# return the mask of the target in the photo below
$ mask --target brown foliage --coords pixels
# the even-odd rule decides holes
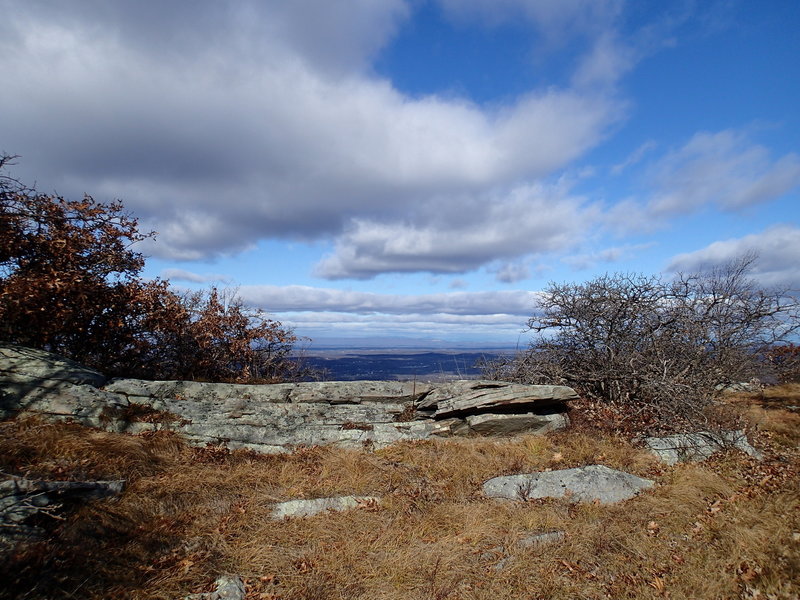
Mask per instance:
[[[776,346],[766,352],[766,358],[773,370],[778,381],[787,383],[792,382],[800,382],[800,346],[792,343],[784,345]]]
[[[237,298],[221,298],[217,291],[181,296],[173,292],[166,281],[142,281],[139,277],[145,258],[131,246],[155,234],[139,232],[137,220],[126,213],[120,201],[104,205],[87,196],[79,201],[35,192],[0,171],[0,339],[56,352],[113,375],[135,375],[147,377],[236,381],[271,380],[299,376],[299,368],[287,357],[296,339],[288,329],[259,312],[247,310]],[[14,157],[0,155],[0,169],[8,165]]]

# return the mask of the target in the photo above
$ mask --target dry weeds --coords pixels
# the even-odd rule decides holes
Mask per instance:
[[[766,455],[761,463],[734,451],[704,463],[666,467],[609,427],[582,426],[544,437],[523,436],[496,441],[481,438],[403,443],[376,452],[308,447],[289,455],[264,456],[215,448],[191,449],[171,435],[127,436],[31,421],[0,423],[0,470],[21,475],[67,479],[127,479],[130,485],[119,499],[82,506],[62,521],[52,521],[48,539],[19,550],[3,564],[1,598],[181,598],[189,593],[208,590],[219,573],[237,573],[246,579],[249,600],[351,599],[672,598],[797,598],[800,591],[800,497],[798,488],[800,420],[789,408],[800,394],[795,388],[746,399],[739,395],[731,404],[748,420],[751,436]],[[481,483],[494,475],[584,465],[603,464],[657,480],[657,488],[618,506],[571,505],[563,501],[497,502],[481,498]],[[276,522],[269,517],[275,501],[347,494],[380,495],[382,506]],[[527,532],[565,531],[563,540],[527,547],[519,542]]]

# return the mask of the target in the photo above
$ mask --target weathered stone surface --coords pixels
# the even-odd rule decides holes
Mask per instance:
[[[529,532],[523,535],[517,542],[518,546],[522,548],[535,548],[562,541],[564,540],[566,536],[564,531],[556,530],[547,530],[541,531]]]
[[[726,393],[757,393],[764,389],[764,385],[756,377],[748,382],[737,382],[717,385],[715,389]]]
[[[474,434],[497,435],[527,431],[542,432],[565,426],[567,417],[554,413],[553,403],[574,395],[571,389],[555,386],[528,386],[498,382],[457,381],[443,384],[391,381],[321,382],[265,385],[220,384],[199,382],[116,379],[99,388],[105,377],[46,353],[8,346],[0,357],[0,417],[35,415],[53,421],[68,421],[119,432],[137,433],[164,429],[179,432],[192,444],[225,444],[231,448],[247,448],[266,453],[286,452],[299,445],[383,446],[399,441]],[[62,379],[37,379],[55,373]],[[524,414],[507,414],[520,409]]]
[[[575,391],[566,386],[532,385],[515,384],[506,382],[475,380],[465,380],[444,384],[436,387],[419,402],[418,409],[422,411],[433,410],[434,418],[441,418],[488,412],[498,412],[496,408],[505,407],[516,411],[535,411],[548,408],[579,397]]]
[[[544,414],[524,413],[522,414],[484,414],[467,416],[465,420],[470,432],[482,435],[509,435],[523,432],[534,433],[542,433],[565,428],[569,423],[568,417],[562,413]]]
[[[14,401],[6,399],[0,401],[0,419],[13,415],[19,417],[36,415],[47,420],[60,421],[73,421],[87,426],[104,428],[121,431],[125,426],[114,421],[113,414],[123,411],[128,404],[128,400],[123,397],[103,391],[89,385],[62,384],[54,387],[39,386],[28,389],[23,397]]]
[[[304,500],[294,500],[276,504],[272,513],[272,518],[278,520],[287,517],[302,517],[313,516],[323,512],[334,511],[342,511],[360,508],[367,508],[376,506],[380,498],[369,496],[343,496],[338,497],[310,499]]]
[[[265,403],[315,403],[335,405],[340,404],[405,404],[420,398],[431,390],[431,385],[411,382],[387,381],[315,382],[264,385],[230,384],[178,381],[147,381],[131,379],[115,379],[105,387],[106,391],[123,395],[134,401],[141,399],[177,400],[190,398],[197,401],[223,403],[247,402],[260,404]]]
[[[212,592],[196,594],[191,594],[185,597],[185,600],[244,600],[246,596],[246,590],[244,582],[241,577],[234,575],[223,575],[214,582],[215,588]]]
[[[29,400],[46,396],[56,396],[77,386],[93,389],[104,384],[108,379],[99,372],[84,367],[72,361],[51,353],[4,343],[0,345],[0,418],[12,416],[24,409]],[[56,406],[58,401],[53,400]]]
[[[715,453],[726,449],[735,448],[757,459],[762,459],[761,453],[749,444],[744,431],[736,430],[717,433],[703,432],[680,434],[662,437],[651,437],[645,439],[645,444],[652,453],[670,465],[680,462],[701,461],[710,457]]]
[[[483,490],[486,497],[516,500],[525,500],[543,498],[565,498],[573,502],[591,502],[596,500],[603,504],[614,503],[631,498],[642,490],[654,486],[654,481],[645,479],[601,465],[591,465],[583,467],[547,472],[496,477],[484,483]]]
[[[45,351],[23,347],[5,343],[0,343],[0,378],[7,383],[16,381],[21,383],[36,382],[64,382],[74,384],[88,384],[97,387],[101,386],[109,379],[97,371],[87,368],[73,361]]]
[[[194,444],[224,443],[231,448],[246,448],[265,453],[277,453],[286,452],[298,445],[332,445],[355,448],[367,446],[380,447],[402,440],[421,440],[433,437],[450,437],[461,421],[436,422],[431,420],[407,422],[355,422],[348,419],[356,415],[348,414],[338,417],[338,422],[333,422],[335,418],[328,414],[320,419],[330,421],[326,424],[310,419],[303,420],[301,415],[290,413],[281,418],[272,418],[256,421],[234,421],[224,422],[220,419],[183,424],[153,425],[152,428],[169,428],[182,433]]]

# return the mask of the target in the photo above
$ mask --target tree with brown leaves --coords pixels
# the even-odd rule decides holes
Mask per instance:
[[[232,297],[223,302],[215,289],[208,294],[178,295],[170,289],[167,281],[143,281],[140,277],[145,258],[132,247],[155,234],[139,232],[137,220],[125,212],[122,203],[100,204],[87,195],[81,200],[69,200],[59,196],[38,193],[2,172],[15,157],[4,155],[0,157],[0,339],[59,353],[110,374],[231,381],[272,380],[299,376],[295,363],[288,358],[296,339],[290,330],[259,312],[247,310],[241,302]]]

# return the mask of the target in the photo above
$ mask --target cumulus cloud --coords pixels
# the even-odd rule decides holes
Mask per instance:
[[[531,274],[530,266],[527,261],[519,261],[515,262],[509,262],[502,264],[494,269],[493,270],[496,280],[503,283],[514,283],[529,278]]]
[[[564,186],[546,186],[537,184],[517,187],[507,192],[496,192],[484,195],[444,200],[419,212],[415,221],[393,222],[359,221],[339,238],[333,253],[318,264],[316,274],[329,279],[354,278],[366,279],[385,272],[411,272],[424,270],[439,273],[463,273],[499,258],[509,259],[518,256],[566,249],[572,247],[597,214],[597,209],[580,198],[570,196]]]
[[[458,97],[409,97],[369,71],[370,60],[410,15],[410,5],[400,0],[351,0],[344,5],[312,0],[297,2],[102,2],[67,3],[6,0],[0,40],[0,68],[7,93],[0,95],[4,145],[22,157],[17,174],[47,190],[78,197],[86,191],[103,201],[121,197],[144,225],[161,233],[145,251],[160,257],[189,260],[242,251],[267,238],[305,240],[336,239],[336,252],[318,267],[324,277],[367,277],[382,271],[462,272],[491,261],[564,246],[586,221],[574,198],[550,195],[549,211],[562,216],[570,233],[560,237],[545,230],[518,205],[533,182],[563,167],[600,141],[609,126],[621,117],[622,106],[608,90],[565,86],[533,90],[501,106],[481,107]],[[564,3],[564,8],[526,6],[537,22],[569,22],[579,3]],[[497,206],[476,209],[474,219],[487,219],[484,229],[466,223],[458,208],[491,201]],[[497,232],[513,222],[532,231],[527,240],[509,229],[510,236],[526,243],[516,248]],[[535,210],[541,202],[533,197],[528,206]],[[443,218],[426,218],[441,208]],[[459,242],[466,236],[476,249]]]
[[[368,315],[381,313],[393,315],[409,314],[438,315],[505,315],[526,316],[531,314],[538,298],[538,292],[521,291],[452,292],[433,294],[405,295],[382,294],[305,286],[245,286],[238,287],[238,294],[249,304],[273,312],[322,312],[327,311]]]
[[[700,250],[675,256],[666,267],[669,272],[697,272],[725,264],[749,253],[755,253],[757,260],[754,265],[752,274],[761,284],[769,286],[783,286],[800,291],[800,229],[796,225],[780,224],[769,228],[759,233],[715,242]]]

